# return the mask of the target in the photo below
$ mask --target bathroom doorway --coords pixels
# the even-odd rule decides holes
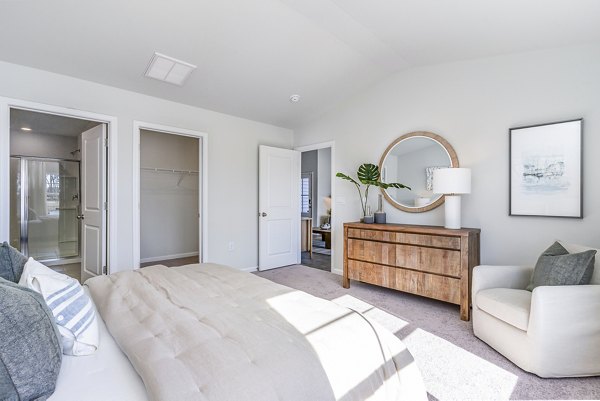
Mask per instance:
[[[94,214],[105,215],[106,169],[100,161],[106,158],[106,123],[16,108],[10,108],[10,244],[27,256],[31,257],[56,270],[81,280],[103,272],[105,243],[103,217],[95,218]],[[86,268],[82,270],[82,259],[86,259]],[[98,212],[88,205],[97,205]]]

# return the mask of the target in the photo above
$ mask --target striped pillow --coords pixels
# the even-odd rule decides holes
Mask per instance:
[[[53,314],[62,338],[63,353],[69,355],[89,355],[97,350],[98,342],[98,329],[95,308],[91,299],[77,280],[54,271],[31,258],[30,257],[26,264],[19,284],[23,285],[40,293]]]

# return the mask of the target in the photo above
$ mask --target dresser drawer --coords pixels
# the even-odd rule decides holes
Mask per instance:
[[[444,249],[422,247],[410,245],[396,245],[395,254],[396,257],[394,266],[407,268],[426,272],[451,276],[459,278],[461,274],[460,268],[461,264],[461,258],[460,251]]]
[[[350,228],[348,231],[348,237],[350,238],[371,240],[375,241],[394,242],[396,241],[396,237],[394,232],[371,230],[356,229]]]
[[[431,274],[371,263],[352,260],[348,260],[348,274],[349,278],[355,280],[428,297],[456,304],[460,304],[460,281],[459,279]]]
[[[355,280],[389,288],[393,288],[396,280],[395,275],[395,267],[386,266],[353,260],[348,260],[348,266],[349,278]]]
[[[356,239],[348,239],[348,258],[360,261],[405,268],[456,277],[460,277],[460,251],[456,251],[444,249],[419,247],[410,245],[405,245]]]
[[[370,240],[422,246],[461,250],[460,237],[443,236],[435,235],[428,235],[412,233],[394,232],[386,231],[348,228],[348,238]]]
[[[395,289],[448,302],[455,304],[460,304],[460,298],[461,292],[460,283],[460,279],[453,278],[397,268],[395,270]]]
[[[372,241],[356,239],[348,239],[348,258],[363,261],[365,261],[394,266],[396,265],[396,244],[390,243]]]
[[[460,237],[438,236],[418,234],[408,233],[396,233],[395,242],[406,244],[430,247],[445,248],[457,250],[461,249]]]

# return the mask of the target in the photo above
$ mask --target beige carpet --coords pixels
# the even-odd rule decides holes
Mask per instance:
[[[353,308],[380,322],[404,342],[410,350],[421,370],[431,400],[474,400],[563,399],[600,399],[600,377],[588,378],[543,379],[523,371],[478,339],[473,336],[471,323],[460,321],[458,306],[352,281],[350,290],[341,287],[341,277],[331,273],[303,266],[291,266],[258,273],[257,274],[268,279]]]

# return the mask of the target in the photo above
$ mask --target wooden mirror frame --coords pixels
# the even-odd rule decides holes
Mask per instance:
[[[439,143],[449,156],[451,163],[451,167],[459,167],[459,163],[457,155],[453,147],[442,137],[433,133],[425,131],[416,131],[403,135],[390,144],[386,149],[381,158],[379,164],[379,172],[383,171],[383,164],[386,158],[393,148],[399,143],[407,139],[414,137],[427,137]],[[445,196],[441,196],[435,201],[425,206],[419,207],[409,207],[401,204],[388,195],[387,191],[382,188],[379,188],[385,198],[391,205],[400,210],[411,213],[419,213],[428,211],[436,208],[443,204],[445,200]]]

